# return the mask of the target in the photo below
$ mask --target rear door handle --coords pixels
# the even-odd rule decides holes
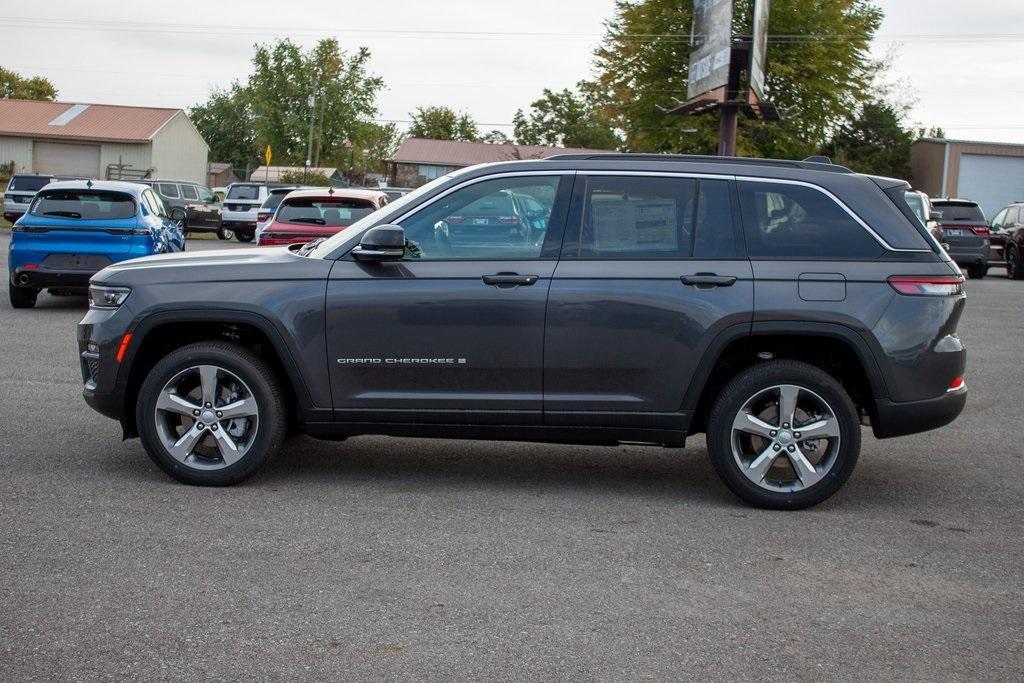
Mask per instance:
[[[699,288],[724,287],[733,285],[736,282],[737,278],[733,276],[721,276],[711,273],[699,273],[692,275],[685,275],[680,278],[681,282],[686,285],[695,286]]]
[[[500,287],[531,286],[540,278],[536,275],[521,275],[514,273],[499,273],[492,275],[485,275],[481,277],[485,284]]]

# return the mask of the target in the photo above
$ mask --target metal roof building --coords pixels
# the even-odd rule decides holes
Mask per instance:
[[[206,183],[208,146],[182,109],[178,109],[6,99],[0,99],[0,164],[13,164],[13,172],[83,176],[101,179],[132,179],[144,177],[168,177]]]
[[[937,138],[924,138],[913,143],[911,150],[912,183],[914,187],[934,197],[957,197],[978,202],[987,217],[991,218],[1006,204],[1024,200],[1024,144],[995,143]]]
[[[389,179],[392,185],[402,187],[414,187],[446,174],[456,169],[482,163],[543,158],[557,154],[572,153],[599,153],[611,151],[580,148],[563,148],[529,145],[495,144],[415,138],[406,138],[392,158],[387,162]]]

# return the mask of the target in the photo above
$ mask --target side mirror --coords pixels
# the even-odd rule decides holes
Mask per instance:
[[[361,261],[390,261],[403,259],[405,252],[405,232],[401,226],[393,225],[381,225],[367,230],[363,235],[359,244],[351,252],[354,257]]]
[[[171,210],[170,214],[170,218],[173,222],[178,224],[180,226],[184,226],[185,221],[187,216],[186,212],[182,207],[176,207]]]

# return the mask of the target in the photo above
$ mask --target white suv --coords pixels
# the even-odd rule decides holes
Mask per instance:
[[[258,209],[266,199],[273,185],[250,182],[234,183],[228,185],[223,205],[222,224],[223,228],[232,230],[239,241],[250,242],[254,239],[257,225],[257,217]]]

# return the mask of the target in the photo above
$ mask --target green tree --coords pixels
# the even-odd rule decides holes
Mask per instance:
[[[556,92],[544,88],[541,98],[531,103],[529,113],[519,109],[513,117],[515,138],[521,144],[594,148],[599,149],[616,149],[622,144],[604,110],[595,100],[593,89],[585,90],[580,95],[568,89]]]
[[[39,76],[31,77],[23,77],[13,71],[0,67],[0,98],[7,99],[45,100],[51,101],[56,100],[58,92],[54,84],[47,79]]]
[[[407,134],[411,137],[444,140],[468,141],[474,142],[480,139],[477,123],[467,113],[459,113],[448,107],[442,106],[429,106],[427,107],[418,107],[415,111],[410,113],[411,124]]]
[[[247,100],[247,90],[235,81],[229,89],[216,89],[207,101],[188,109],[188,115],[210,147],[210,160],[226,162],[243,169],[248,164],[256,165],[263,150],[258,148],[253,127],[253,116]]]
[[[320,172],[299,170],[300,171],[285,171],[280,174],[280,181],[284,183],[304,184],[312,186],[324,187],[328,187],[332,185],[331,180],[329,177]]]
[[[481,141],[490,144],[498,144],[503,145],[512,144],[513,141],[503,132],[496,129],[492,129],[481,138]]]
[[[741,118],[737,146],[739,154],[799,158],[815,153],[847,114],[869,98],[874,66],[868,56],[869,44],[880,23],[883,13],[868,0],[774,0],[771,5],[765,94],[783,112],[782,122],[761,124]],[[717,147],[718,117],[714,115],[683,117],[665,115],[664,110],[686,99],[693,0],[617,0],[615,16],[607,23],[603,42],[595,52],[596,80],[584,85],[608,117],[613,127],[624,132],[624,147],[632,151],[713,153]],[[734,32],[750,31],[750,1],[737,2]]]
[[[253,61],[254,70],[247,87],[247,96],[253,116],[255,136],[259,149],[270,143],[277,161],[286,165],[302,165],[306,158],[311,120],[321,165],[342,166],[348,152],[347,145],[361,128],[377,114],[376,97],[383,85],[383,80],[366,72],[371,53],[364,47],[349,55],[343,53],[336,39],[323,39],[307,54],[287,38],[268,45],[257,45]]]
[[[840,126],[821,152],[832,157],[834,162],[860,172],[898,178],[910,178],[910,149],[915,135],[902,126],[900,117],[894,106],[882,101],[873,101],[864,105],[859,114]]]

